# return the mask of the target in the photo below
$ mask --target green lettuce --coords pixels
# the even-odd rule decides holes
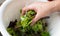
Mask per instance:
[[[36,12],[32,10],[28,10],[30,11],[27,11],[25,15],[20,17],[19,21],[17,21],[15,26],[12,28],[13,27],[7,28],[7,30],[12,36],[50,36],[49,32],[48,32],[46,27],[48,26],[45,26],[46,22],[46,20],[45,19],[41,19],[36,22],[33,26],[30,26],[31,23],[33,18],[35,17],[36,13]],[[22,12],[22,11],[21,10],[21,12]],[[13,34],[14,35],[12,35],[12,34]]]

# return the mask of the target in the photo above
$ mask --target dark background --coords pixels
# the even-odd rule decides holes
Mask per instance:
[[[0,36],[2,36],[1,32],[0,31]]]

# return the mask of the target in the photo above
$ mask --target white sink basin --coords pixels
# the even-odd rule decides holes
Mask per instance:
[[[20,12],[19,14],[20,9],[24,7],[25,6],[29,5],[31,3],[40,1],[45,2],[47,2],[47,0],[7,0],[1,5],[0,10],[0,30],[3,36],[10,36],[8,32],[6,30],[7,26],[8,28],[9,22],[13,20],[14,22],[15,19],[19,19],[20,14],[19,16]],[[54,14],[49,17],[51,17],[48,21],[48,31],[49,31],[51,36],[60,36],[60,17],[59,13],[54,13]]]

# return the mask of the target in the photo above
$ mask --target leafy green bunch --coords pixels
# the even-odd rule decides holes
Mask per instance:
[[[33,26],[30,26],[31,23],[33,18],[35,17],[36,13],[35,11],[31,10],[29,11],[27,11],[25,15],[20,17],[19,21],[17,21],[14,27],[11,27],[7,28],[7,31],[13,36],[50,36],[48,31],[47,30],[47,24],[45,19],[41,19],[36,22]]]

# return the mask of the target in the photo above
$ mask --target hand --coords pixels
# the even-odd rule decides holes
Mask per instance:
[[[58,5],[54,2],[37,2],[32,4],[28,6],[27,6],[22,9],[22,15],[23,15],[27,12],[25,11],[31,10],[35,10],[36,14],[37,13],[35,17],[36,18],[33,18],[31,25],[32,25],[41,18],[45,17],[51,13],[55,11],[57,11],[56,5]]]

